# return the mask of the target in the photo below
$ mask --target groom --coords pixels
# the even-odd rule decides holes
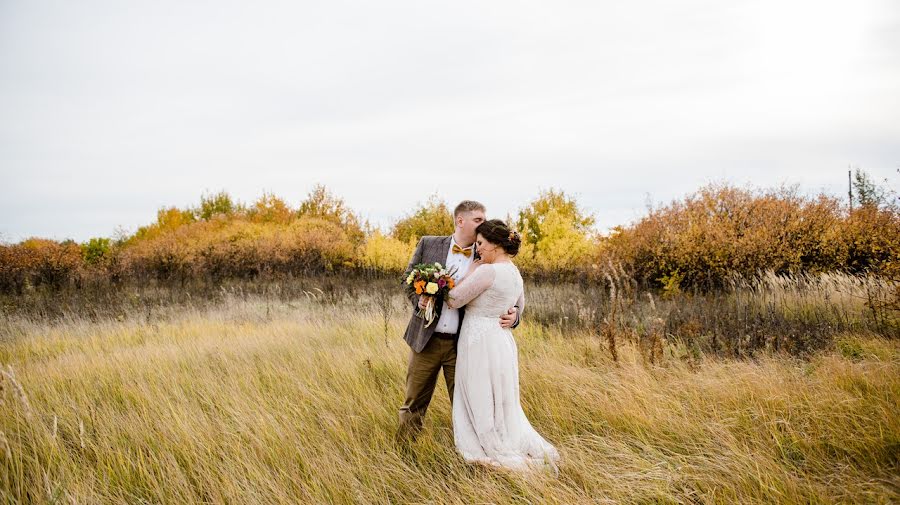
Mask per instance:
[[[411,318],[405,333],[405,339],[411,348],[406,379],[406,394],[404,403],[399,412],[400,425],[397,433],[400,438],[412,438],[422,427],[423,419],[433,394],[439,374],[442,368],[451,403],[453,399],[456,356],[456,346],[465,308],[455,309],[449,308],[444,300],[439,299],[436,304],[437,320],[426,328],[424,319],[414,314]],[[475,259],[476,228],[485,220],[485,208],[481,203],[465,200],[454,209],[455,230],[453,236],[425,236],[421,238],[404,274],[404,279],[417,264],[438,262],[450,269],[455,269],[454,279],[458,282]],[[504,328],[515,328],[518,324],[518,307],[512,307],[497,323]],[[425,296],[411,294],[409,298],[413,309],[425,308]]]

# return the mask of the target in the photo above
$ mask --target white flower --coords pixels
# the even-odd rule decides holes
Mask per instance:
[[[425,290],[427,294],[436,294],[439,288],[438,284],[431,282],[426,285],[426,286]]]

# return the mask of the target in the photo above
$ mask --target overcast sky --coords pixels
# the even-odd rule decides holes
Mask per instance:
[[[569,192],[597,216],[599,230],[641,217],[647,201],[668,202],[716,180],[763,187],[798,183],[804,191],[846,194],[847,165],[858,166],[900,188],[900,3],[895,0],[611,1],[321,1],[253,2],[0,0],[0,241],[14,242],[30,236],[84,240],[151,223],[159,207],[196,205],[204,191],[224,190],[248,204],[267,190],[297,205],[316,183],[323,183],[374,224],[388,225],[435,192],[451,204],[468,197],[484,202],[490,216],[505,217],[551,186]]]

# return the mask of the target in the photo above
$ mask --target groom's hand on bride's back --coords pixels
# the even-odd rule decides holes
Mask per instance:
[[[518,318],[518,308],[514,306],[515,307],[510,308],[507,314],[500,316],[500,323],[501,327],[506,328],[512,328],[516,325]]]

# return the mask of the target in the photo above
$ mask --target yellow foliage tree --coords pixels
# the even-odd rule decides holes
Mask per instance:
[[[393,237],[383,235],[380,231],[376,231],[368,237],[360,252],[360,262],[364,267],[380,271],[396,273],[404,271],[415,247],[413,243],[401,241]]]
[[[567,196],[562,190],[551,189],[547,191],[541,191],[538,197],[520,211],[516,225],[525,240],[533,244],[537,244],[545,233],[544,224],[552,212],[571,222],[574,229],[586,235],[590,233],[595,221],[594,217],[586,213],[579,207],[575,198]]]
[[[362,243],[365,237],[365,233],[358,217],[350,209],[343,200],[330,192],[325,186],[320,184],[315,186],[301,204],[297,214],[302,217],[317,218],[333,222],[343,227],[348,236],[354,244],[358,245]]]
[[[161,229],[174,229],[184,225],[195,221],[195,218],[192,212],[187,210],[181,210],[175,207],[160,208],[157,213],[157,226]]]
[[[542,193],[525,208],[520,211],[516,227],[522,235],[523,241],[517,261],[518,266],[526,271],[548,273],[558,273],[572,272],[586,267],[592,251],[594,242],[594,233],[592,229],[594,218],[581,210],[574,198],[567,196],[564,192],[551,189]]]
[[[421,205],[411,214],[399,220],[392,228],[391,235],[395,238],[405,243],[417,243],[419,238],[428,235],[435,235],[440,236],[453,234],[455,227],[453,216],[446,203],[433,194],[426,203]]]
[[[285,201],[272,194],[264,193],[250,208],[248,212],[249,217],[253,222],[268,223],[289,223],[293,217],[293,212]]]
[[[541,237],[535,245],[536,252],[535,256],[538,267],[545,271],[570,271],[584,267],[591,251],[592,242],[586,233],[580,229],[571,219],[552,208],[543,219]]]

